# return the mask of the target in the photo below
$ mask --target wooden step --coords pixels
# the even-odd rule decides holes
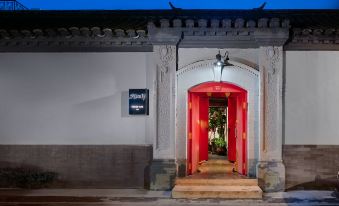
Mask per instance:
[[[217,178],[213,179],[199,178],[177,178],[175,182],[176,185],[185,186],[190,186],[194,185],[199,186],[235,186],[233,185],[240,186],[258,186],[258,180],[256,179],[229,179]]]
[[[172,191],[172,197],[175,198],[200,199],[198,198],[215,198],[236,199],[261,199],[262,197],[262,190],[257,186],[188,186],[176,185]]]

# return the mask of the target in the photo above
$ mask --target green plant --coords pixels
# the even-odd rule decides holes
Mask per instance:
[[[223,137],[223,139],[225,135],[224,134],[225,130],[226,118],[225,109],[221,107],[210,107],[209,110],[209,130],[213,132],[215,137],[215,135],[216,131],[219,135],[219,137]]]
[[[214,140],[214,144],[217,145],[215,146],[220,148],[225,147],[226,143],[223,137],[219,137],[221,138],[215,138]]]

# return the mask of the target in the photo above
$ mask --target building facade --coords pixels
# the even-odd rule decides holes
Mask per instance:
[[[297,187],[320,178],[324,179],[336,176],[339,170],[339,132],[337,128],[339,113],[336,107],[339,97],[337,90],[339,77],[338,67],[339,63],[339,11],[263,10],[183,10],[179,11],[128,11],[60,12],[42,11],[4,12],[0,14],[5,21],[0,25],[0,159],[2,171],[18,171],[53,172],[55,179],[50,187],[95,188],[147,188],[157,190],[172,189],[175,178],[187,176],[194,164],[190,159],[190,102],[188,92],[198,85],[214,82],[215,54],[228,52],[232,66],[224,69],[219,81],[239,87],[246,92],[246,114],[241,135],[243,155],[237,154],[244,175],[258,179],[260,187],[266,192],[277,191]],[[129,89],[145,89],[149,89],[149,115],[129,115]]]

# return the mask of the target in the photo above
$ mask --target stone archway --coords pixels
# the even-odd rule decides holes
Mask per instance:
[[[179,69],[176,74],[177,85],[176,106],[176,160],[179,167],[178,172],[178,176],[185,176],[187,169],[187,114],[187,92],[189,88],[202,83],[213,81],[213,68],[214,58],[193,63]],[[247,159],[248,163],[247,174],[252,177],[256,177],[256,165],[259,159],[259,150],[260,135],[259,131],[260,121],[259,106],[260,108],[259,99],[259,72],[253,68],[235,61],[229,61],[235,66],[226,68],[223,73],[222,80],[223,82],[227,82],[238,86],[248,91],[248,122],[247,127],[248,134],[247,149],[248,147]]]

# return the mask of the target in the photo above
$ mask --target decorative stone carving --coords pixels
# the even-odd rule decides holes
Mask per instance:
[[[125,34],[124,30],[120,29],[115,29],[114,31],[117,37],[124,37],[125,35]]]
[[[229,19],[223,19],[222,22],[222,27],[225,28],[231,28],[232,26],[232,21]]]
[[[244,27],[244,23],[245,23],[244,19],[240,18],[239,18],[235,20],[235,24],[234,27],[237,28],[243,28]]]
[[[256,24],[256,22],[252,20],[248,20],[250,21],[247,21],[246,26],[248,28],[255,28]]]
[[[282,59],[282,47],[277,47],[269,46],[267,47],[261,47],[259,54],[259,64],[261,80],[262,112],[261,116],[262,128],[261,157],[260,161],[257,166],[260,186],[266,191],[280,191],[284,189],[285,173],[284,166],[282,162],[282,103],[283,81],[282,66],[283,68]]]
[[[211,22],[211,27],[214,28],[218,28],[219,26],[219,20],[217,19],[212,19]]]
[[[158,77],[157,86],[157,134],[155,152],[155,158],[161,158],[173,156],[174,159],[174,143],[170,143],[174,138],[171,129],[171,124],[173,124],[174,118],[174,113],[173,104],[170,102],[174,100],[173,93],[173,89],[175,93],[175,82],[176,60],[176,46],[170,45],[159,45],[154,48],[156,52],[157,62],[157,79]]]
[[[258,20],[258,28],[266,28],[268,25],[268,19],[266,18],[262,18]]]
[[[279,28],[280,26],[280,19],[278,18],[272,18],[269,23],[269,26],[272,28]]]
[[[161,28],[168,28],[170,25],[169,20],[167,19],[161,19],[160,22]]]
[[[272,69],[268,71],[273,75],[275,74],[277,69],[278,69],[276,64],[280,59],[280,52],[278,47],[267,47],[266,50],[266,57],[269,62]]]
[[[98,27],[92,27],[91,29],[92,33],[92,36],[96,38],[99,37],[99,38],[104,36],[101,29]]]
[[[80,34],[79,28],[77,27],[70,27],[69,29],[71,33],[74,37],[78,37]]]
[[[182,27],[182,20],[180,19],[174,19],[173,22],[173,27],[178,28]]]
[[[199,19],[198,22],[198,26],[201,28],[206,28],[207,26],[207,20],[205,19]]]
[[[163,64],[159,65],[161,72],[160,78],[160,82],[162,82],[163,76],[165,74],[168,72],[168,67],[170,62],[173,58],[173,54],[172,49],[170,46],[162,46],[160,47],[158,52],[160,56],[160,59],[162,63]]]
[[[186,23],[186,27],[190,28],[194,27],[194,20],[190,19],[187,19],[185,23]]]

